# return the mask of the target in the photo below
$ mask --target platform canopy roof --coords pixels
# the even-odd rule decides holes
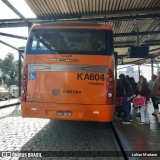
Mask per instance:
[[[11,27],[30,26],[34,23],[42,23],[50,21],[73,20],[90,21],[97,22],[95,23],[109,24],[112,26],[114,35],[114,46],[119,58],[118,63],[121,64],[133,63],[140,64],[151,60],[152,57],[154,61],[159,61],[160,53],[160,0],[25,0],[27,4],[36,16],[38,18],[27,18],[21,13],[8,0],[1,0],[12,10],[21,18],[9,19],[0,19],[0,28],[5,27]],[[127,58],[128,48],[132,46],[138,46],[136,45],[145,46],[150,46],[150,55],[147,59],[143,59]]]

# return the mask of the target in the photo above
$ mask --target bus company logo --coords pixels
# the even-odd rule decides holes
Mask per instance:
[[[54,96],[58,96],[60,93],[60,89],[54,89],[53,88],[52,93]]]
[[[59,58],[56,58],[52,59],[53,61],[58,62],[79,62],[79,59],[69,59]]]
[[[63,90],[63,93],[66,94],[81,94],[81,91],[79,90]]]

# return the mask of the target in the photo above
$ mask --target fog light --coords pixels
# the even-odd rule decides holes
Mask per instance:
[[[112,93],[108,93],[108,97],[112,97]]]
[[[22,89],[21,92],[22,95],[26,92]]]

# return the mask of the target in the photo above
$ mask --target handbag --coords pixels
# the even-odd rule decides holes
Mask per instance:
[[[116,106],[122,106],[123,104],[123,97],[118,97],[116,100]]]
[[[133,103],[135,107],[144,106],[146,105],[146,98],[142,96],[139,96],[133,99]]]

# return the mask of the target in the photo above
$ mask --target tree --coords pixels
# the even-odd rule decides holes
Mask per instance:
[[[17,59],[15,62],[14,57],[12,53],[8,53],[4,59],[5,60],[0,59],[0,68],[3,73],[2,78],[5,84],[9,85],[9,82],[11,86],[13,84],[19,85],[18,84],[18,63]],[[9,80],[10,78],[10,81]]]

